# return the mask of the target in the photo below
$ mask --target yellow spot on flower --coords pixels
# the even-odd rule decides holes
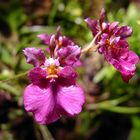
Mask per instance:
[[[48,74],[47,78],[46,76],[47,79],[52,78],[58,78],[57,72],[58,74],[59,67],[56,66],[52,64],[49,66],[48,66],[46,70]]]

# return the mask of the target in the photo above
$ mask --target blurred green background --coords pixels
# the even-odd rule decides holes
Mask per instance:
[[[24,88],[29,84],[27,77],[27,71],[32,68],[26,61],[22,51],[26,47],[40,47],[45,50],[46,46],[42,44],[36,35],[42,33],[46,33],[51,34],[55,33],[56,27],[61,24],[63,34],[68,36],[82,47],[86,46],[92,39],[91,33],[84,21],[84,17],[99,18],[99,12],[103,6],[107,12],[107,20],[110,22],[115,21],[119,21],[121,25],[130,25],[133,29],[133,36],[129,38],[130,49],[134,51],[140,56],[140,0],[70,0],[0,0],[0,140],[81,140],[140,140],[140,85],[139,87],[140,79],[140,66],[138,63],[136,74],[130,81],[129,84],[123,82],[119,73],[111,66],[105,62],[103,56],[96,53],[81,55],[82,66],[76,70],[79,72],[79,77],[78,81],[85,91],[86,99],[86,103],[81,114],[74,118],[68,118],[64,117],[58,121],[49,125],[45,126],[38,125],[33,119],[31,114],[26,112],[23,107],[22,98]]]

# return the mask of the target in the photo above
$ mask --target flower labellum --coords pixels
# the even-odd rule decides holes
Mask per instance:
[[[103,54],[107,62],[114,66],[121,74],[122,78],[125,82],[129,82],[129,81],[134,75],[136,70],[136,66],[134,66],[138,63],[139,59],[138,55],[132,51],[129,50],[129,45],[126,39],[132,35],[132,31],[131,27],[127,26],[119,26],[119,22],[111,22],[113,23],[104,22],[105,16],[105,11],[106,10],[102,9],[100,14],[100,18],[98,22],[98,20],[93,20],[89,18],[88,18],[85,20],[89,28],[90,28],[95,39],[95,44],[99,46],[98,48],[98,52],[101,54]]]
[[[76,45],[70,40],[66,36],[61,36],[61,31],[59,26],[55,35],[49,35],[45,34],[37,35],[43,42],[49,46],[48,51],[50,55],[50,58],[46,58],[42,50],[35,48],[24,48],[24,55],[26,56],[27,62],[34,65],[34,68],[29,72],[28,76],[31,82],[25,89],[24,93],[24,97],[23,99],[25,110],[29,112],[32,112],[36,121],[41,124],[48,124],[53,122],[59,119],[63,115],[67,116],[72,117],[80,113],[83,105],[85,101],[84,91],[76,82],[77,74],[73,68],[80,64],[79,56],[80,58],[80,47]]]

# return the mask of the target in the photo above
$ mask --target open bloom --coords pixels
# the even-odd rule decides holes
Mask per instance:
[[[84,93],[82,89],[76,82],[77,74],[72,66],[76,66],[78,60],[77,55],[81,56],[80,55],[72,51],[72,48],[70,48],[70,45],[59,46],[57,45],[62,43],[58,40],[57,35],[58,37],[58,32],[60,32],[60,28],[56,34],[49,37],[49,40],[46,35],[46,39],[49,46],[48,51],[50,53],[51,57],[49,58],[45,58],[44,52],[40,49],[34,48],[26,48],[24,49],[24,53],[26,57],[28,63],[33,64],[35,67],[29,72],[28,76],[31,82],[31,84],[27,86],[24,92],[24,96],[23,100],[24,102],[24,106],[27,111],[32,112],[36,121],[41,124],[48,124],[57,120],[63,115],[69,116],[71,117],[76,115],[80,113],[82,109],[82,107],[85,101]],[[76,58],[70,64],[65,61],[65,59],[69,60],[66,55],[62,60],[58,53],[58,52],[63,46],[66,50],[67,49],[68,46],[69,56],[72,55]],[[79,53],[80,49],[79,47],[75,45],[68,39],[66,40],[71,42],[71,47],[75,47],[75,52],[77,48]],[[53,40],[53,43],[51,41]],[[51,42],[52,44],[49,44]]]
[[[106,15],[104,9],[102,9],[100,14],[100,18],[98,22],[98,20],[93,20],[89,18],[88,18],[85,20],[88,26],[91,30],[93,35],[96,39],[95,40],[95,44],[99,46],[98,48],[98,52],[104,55],[104,56],[108,63],[112,64],[121,74],[122,78],[125,82],[128,82],[132,77],[135,73],[136,69],[136,66],[134,66],[138,63],[139,59],[138,55],[132,51],[129,50],[129,44],[128,44],[126,39],[130,36],[132,35],[132,29],[128,26],[119,26],[119,22],[111,22],[113,23],[104,22],[105,16]]]

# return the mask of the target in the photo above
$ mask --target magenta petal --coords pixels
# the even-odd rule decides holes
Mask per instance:
[[[99,42],[97,43],[101,46],[106,45],[106,40],[110,39],[109,38],[109,35],[105,33],[103,33]]]
[[[35,67],[37,68],[33,68],[28,74],[28,76],[32,83],[40,86],[45,87],[48,83],[47,78],[46,80],[47,74],[47,72],[43,69],[39,67]]]
[[[40,87],[32,84],[28,85],[30,86],[27,86],[24,92],[24,96],[23,100],[26,111],[31,112],[33,113],[36,121],[41,124],[48,124],[57,120],[61,117],[60,116],[57,112],[55,101],[55,96],[52,92],[51,88],[50,87],[41,89]]]
[[[137,64],[139,61],[139,57],[135,52],[131,51],[129,51],[128,63],[129,62],[133,64]]]
[[[73,86],[65,87],[60,86],[58,89],[57,98],[57,102],[60,107],[61,114],[68,116],[74,116],[78,114],[82,111],[82,107],[85,101],[85,98],[84,93],[80,86],[78,85],[71,85]]]
[[[132,78],[135,73],[136,69],[136,64],[138,63],[139,59],[139,58],[136,53],[132,52],[134,51],[129,51],[128,48],[128,43],[124,40],[120,40],[114,47],[109,49],[105,49],[105,46],[103,52],[105,57],[107,61],[111,64],[121,73],[122,77],[122,79],[126,82],[127,82]]]
[[[134,76],[136,69],[136,62],[137,64],[139,60],[138,56],[133,52],[131,51],[126,54],[128,55],[124,54],[125,56],[123,57],[122,55],[119,59],[118,57],[118,60],[113,58],[111,59],[110,57],[109,63],[110,63],[121,73],[122,77],[122,79],[126,82],[127,82]]]
[[[58,72],[58,78],[59,76],[58,80],[59,84],[63,85],[64,86],[69,86],[76,83],[77,74],[72,67],[68,66],[65,67],[61,70]]]
[[[85,21],[90,29],[91,29],[93,36],[95,36],[99,31],[98,21],[97,20],[93,20],[89,18],[86,18]]]
[[[111,24],[110,22],[109,29],[110,33],[111,32],[116,29],[117,29],[117,27],[119,23],[120,22],[112,22]]]
[[[25,48],[23,51],[25,56],[27,60],[27,63],[33,64],[35,67],[38,67],[44,64],[45,60],[45,56],[44,52],[40,49],[34,48]]]
[[[68,45],[67,47],[63,47],[59,49],[57,53],[58,53],[58,55],[60,62],[62,66],[66,66],[66,65],[75,67],[80,66],[80,63],[81,65],[79,58],[80,60],[80,55],[81,51],[80,47],[76,45]]]
[[[130,79],[131,79],[133,75],[124,75],[122,74],[121,76],[124,82],[128,83]]]
[[[62,46],[64,47],[69,46],[73,46],[75,44],[72,40],[65,36],[60,36],[59,39],[60,42],[62,42]]]
[[[124,60],[115,60],[114,58],[114,62],[112,59],[112,65],[119,71],[124,75],[128,75],[134,73],[135,69],[136,69],[135,65],[128,62]]]
[[[68,46],[69,50],[68,53],[69,53],[65,59],[65,63],[68,65],[76,67],[80,65],[81,64],[79,59],[80,59],[81,48],[77,45],[72,45],[74,46]]]
[[[68,51],[67,47],[63,47],[61,48],[57,51],[59,58],[62,58],[67,56],[68,52]]]
[[[40,34],[36,36],[42,40],[44,44],[49,45],[50,45],[50,43],[51,35],[45,34]]]
[[[120,36],[122,40],[123,39],[124,39],[132,35],[132,28],[128,26],[122,26],[122,28],[121,26],[119,30],[118,28],[118,30],[115,34],[116,36]]]
[[[61,35],[61,26],[58,26],[57,29],[55,36],[55,39],[59,39],[59,38]]]
[[[116,45],[118,47],[116,48],[124,49],[124,48],[128,50],[129,46],[128,42],[125,40],[119,40]]]
[[[106,16],[106,12],[104,8],[102,8],[100,13],[100,17],[99,21],[101,26],[102,26],[102,24]]]

